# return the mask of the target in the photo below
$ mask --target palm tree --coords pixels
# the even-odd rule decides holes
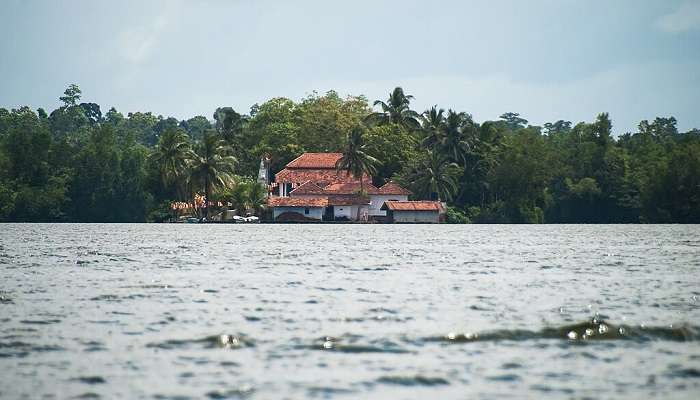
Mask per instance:
[[[230,107],[218,107],[213,115],[216,122],[215,127],[217,131],[226,142],[233,145],[235,143],[235,139],[239,136],[245,127],[249,120],[247,116],[238,113]]]
[[[371,124],[377,124],[381,125],[389,123],[395,123],[400,125],[409,129],[419,129],[420,125],[419,120],[420,116],[414,111],[410,109],[410,101],[414,97],[411,95],[405,95],[401,87],[396,87],[390,94],[387,102],[377,100],[373,103],[373,107],[379,105],[383,111],[369,114],[364,120]]]
[[[248,189],[247,197],[249,209],[253,210],[256,215],[260,216],[260,210],[264,207],[267,202],[267,188],[263,185],[256,181],[252,181]]]
[[[356,178],[360,178],[360,190],[363,195],[365,193],[363,179],[365,174],[370,175],[375,175],[379,161],[375,158],[366,153],[366,146],[364,143],[362,127],[356,126],[351,132],[348,138],[342,157],[335,164],[337,170],[346,170],[347,175],[351,174]]]
[[[421,143],[424,148],[432,149],[442,142],[445,119],[444,114],[444,109],[438,109],[436,105],[427,110],[422,114],[422,128],[424,137]]]
[[[227,196],[241,213],[251,210],[258,216],[259,212],[267,202],[267,190],[265,186],[249,178],[243,178],[238,180],[233,188]]]
[[[423,195],[430,198],[435,193],[438,201],[451,199],[457,190],[457,180],[460,170],[457,164],[449,160],[443,155],[438,152],[428,150],[426,156],[402,179],[411,183],[411,186],[415,188],[415,192]]]
[[[470,127],[471,117],[467,114],[463,112],[457,112],[449,110],[444,124],[442,142],[440,143],[441,151],[447,158],[456,163],[463,164],[466,158],[466,154],[471,148],[470,138],[465,134]]]
[[[149,154],[149,160],[157,165],[164,186],[168,188],[171,184],[175,184],[176,195],[179,199],[183,199],[183,184],[186,179],[186,175],[188,163],[192,156],[192,152],[189,137],[181,129],[168,129],[161,135],[153,153]]]
[[[233,173],[236,160],[231,154],[231,149],[225,142],[216,135],[211,133],[205,133],[202,141],[196,152],[194,153],[191,161],[190,178],[193,183],[203,185],[205,193],[205,202],[206,206],[205,217],[209,216],[210,201],[213,186],[224,186],[233,182]]]
[[[243,215],[243,214],[247,208],[247,182],[244,180],[238,180],[230,191],[227,192],[226,197],[231,201],[238,212],[239,215]]]
[[[499,164],[500,155],[506,146],[498,136],[498,132],[493,123],[486,123],[480,126],[473,124],[465,130],[466,135],[470,143],[470,148],[465,158],[465,164],[464,173],[461,178],[462,182],[470,182],[475,185],[480,193],[481,203],[482,208],[484,206],[490,186],[488,177],[495,169]],[[469,186],[465,184],[461,188],[460,198],[464,195],[464,191]]]

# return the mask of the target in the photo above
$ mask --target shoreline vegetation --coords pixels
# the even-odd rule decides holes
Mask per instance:
[[[592,122],[554,121],[535,127],[517,113],[507,111],[496,121],[475,122],[470,114],[436,106],[421,112],[410,107],[413,97],[396,87],[385,100],[370,102],[363,96],[340,97],[336,92],[310,95],[298,101],[276,97],[241,114],[230,107],[217,108],[211,118],[197,115],[184,121],[140,111],[124,115],[112,107],[104,115],[99,104],[82,102],[79,86],[71,84],[60,98],[62,105],[49,113],[27,107],[9,110],[0,107],[0,222],[159,222],[175,220],[183,215],[172,204],[200,202],[195,213],[205,217],[234,207],[239,213],[264,216],[267,188],[256,181],[261,158],[268,157],[270,171],[276,171],[304,152],[334,152],[346,150],[351,131],[363,137],[363,151],[376,161],[375,186],[393,180],[415,193],[412,199],[447,200],[447,223],[700,223],[700,129],[679,133],[673,116],[640,121],[636,132],[613,132],[613,122],[607,113],[598,114]]]

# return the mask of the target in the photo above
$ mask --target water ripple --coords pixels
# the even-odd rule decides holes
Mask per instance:
[[[244,335],[235,335],[223,334],[221,335],[215,335],[197,339],[171,339],[160,342],[147,344],[147,348],[156,348],[166,350],[185,349],[195,347],[207,349],[217,348],[236,349],[246,347],[253,347],[255,343]]]
[[[459,343],[493,341],[523,341],[545,339],[557,339],[581,342],[587,341],[626,340],[638,341],[661,340],[685,342],[700,341],[700,328],[686,324],[664,327],[644,326],[616,325],[594,318],[589,321],[575,324],[544,328],[540,330],[532,330],[518,329],[485,331],[481,333],[451,333],[441,336],[435,336],[423,338],[425,342]]]

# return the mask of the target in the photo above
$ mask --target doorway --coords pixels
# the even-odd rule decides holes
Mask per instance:
[[[325,211],[323,216],[323,220],[326,221],[334,221],[335,218],[334,213],[334,206],[330,205],[325,208]]]

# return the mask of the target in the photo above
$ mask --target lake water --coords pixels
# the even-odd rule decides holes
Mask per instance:
[[[551,225],[547,226],[407,225],[214,225],[0,224],[0,398],[150,398],[154,399],[237,398],[268,399],[329,398],[455,399],[472,398],[700,398],[700,226]]]

